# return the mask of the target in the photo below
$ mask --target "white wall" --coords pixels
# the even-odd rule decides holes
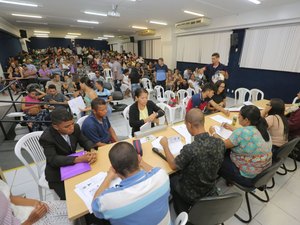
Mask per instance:
[[[1,29],[7,32],[19,37],[20,36],[19,29],[11,24],[9,23],[1,17],[0,18],[0,29]]]

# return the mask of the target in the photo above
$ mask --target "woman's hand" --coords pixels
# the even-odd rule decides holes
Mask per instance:
[[[210,134],[212,135],[216,133],[216,131],[214,127],[212,126],[210,126],[209,131]]]
[[[46,204],[42,202],[38,202],[34,207],[34,209],[31,213],[27,219],[23,224],[24,225],[30,224],[30,225],[35,223],[39,220],[47,213],[49,209],[47,205],[48,204]]]
[[[229,130],[232,131],[235,129],[233,126],[227,123],[223,123],[222,125],[224,128]]]

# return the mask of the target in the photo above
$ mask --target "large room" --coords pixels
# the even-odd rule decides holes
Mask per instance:
[[[110,0],[92,1],[0,0],[0,225],[57,225],[220,225],[300,225],[300,173],[298,169],[300,163],[300,0],[187,0],[183,1],[165,0]]]

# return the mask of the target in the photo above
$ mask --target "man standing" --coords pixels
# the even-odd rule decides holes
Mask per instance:
[[[220,63],[220,57],[219,53],[213,53],[212,56],[212,64],[210,64],[202,68],[206,77],[209,80],[207,81],[211,81],[214,83],[219,80],[229,79],[229,75],[227,69],[227,68],[224,64]]]
[[[127,142],[119,142],[112,147],[109,153],[109,158],[111,163],[111,167],[108,172],[106,177],[101,185],[94,195],[94,199],[92,205],[93,212],[96,217],[109,220],[112,225],[122,224],[125,225],[155,225],[153,224],[167,225],[171,224],[170,218],[168,198],[170,189],[169,186],[169,178],[166,172],[159,168],[153,168],[142,160],[134,148],[133,145]],[[111,188],[109,188],[111,181],[117,177],[118,175],[122,180],[118,186]]]
[[[122,72],[122,67],[120,63],[116,58],[117,57],[112,57],[112,65],[111,69],[113,73],[113,78],[116,91],[121,91],[120,87],[122,82],[123,77]]]
[[[82,131],[84,135],[94,143],[98,147],[111,143],[119,141],[114,130],[111,126],[110,122],[107,116],[107,108],[106,101],[102,99],[99,98],[95,98],[91,103],[92,113],[87,117],[83,123],[82,127]]]
[[[164,62],[163,58],[159,58],[158,60],[158,64],[155,65],[154,72],[154,76],[156,83],[156,85],[160,85],[161,86],[166,90],[166,80],[168,69],[167,65],[164,64]]]
[[[180,153],[175,159],[170,150],[168,144],[168,139],[165,137],[161,139],[160,143],[164,150],[169,166],[174,170],[180,170],[179,172],[171,177],[171,191],[174,202],[174,208],[177,214],[183,211],[188,212],[189,208],[199,199],[208,196],[212,196],[217,194],[216,184],[216,180],[218,176],[218,172],[224,159],[225,150],[225,146],[222,140],[211,136],[205,131],[204,124],[204,116],[201,110],[197,109],[191,109],[186,115],[185,122],[188,132],[194,137],[194,141],[190,144],[185,145],[180,152]]]
[[[53,188],[62,201],[66,199],[65,192],[64,183],[61,179],[60,171],[60,167],[66,166],[73,165],[77,163],[86,162],[92,163],[96,161],[96,152],[88,152],[82,156],[68,156],[76,152],[78,142],[81,147],[88,151],[94,147],[94,143],[87,139],[81,132],[78,124],[74,125],[73,115],[65,109],[55,109],[51,114],[52,126],[47,128],[40,137],[39,142],[44,149],[44,153],[46,157],[46,161],[45,176],[51,190]]]

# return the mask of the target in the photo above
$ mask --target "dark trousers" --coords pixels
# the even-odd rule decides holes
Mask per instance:
[[[180,189],[179,185],[180,181],[180,173],[177,173],[170,176],[170,182],[171,192],[173,199],[173,203],[174,209],[177,215],[181,213],[182,212],[188,212],[192,205],[188,200],[184,199],[184,198],[180,193]]]
[[[58,196],[59,196],[60,200],[66,200],[65,190],[64,183],[65,182],[48,182],[49,187],[55,191]]]
[[[118,80],[114,80],[114,85],[115,91],[121,91],[121,89],[120,88],[122,83],[120,83],[122,82]]]
[[[225,179],[229,181],[232,181],[237,183],[243,186],[250,187],[254,186],[253,185],[252,180],[253,179],[247,178],[241,175],[239,170],[233,162],[231,161],[230,156],[230,152],[228,149],[225,154],[225,157],[221,167],[219,171],[219,175]]]
[[[162,80],[164,81],[156,81],[156,85],[159,85],[163,87],[166,92],[166,80]]]

